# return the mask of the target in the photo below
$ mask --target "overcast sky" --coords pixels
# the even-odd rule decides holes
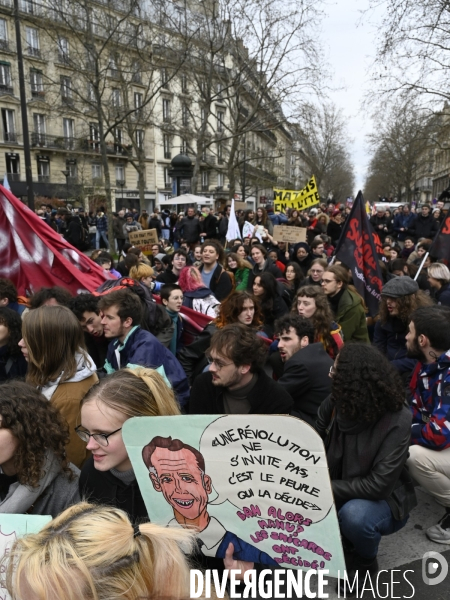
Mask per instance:
[[[371,131],[372,123],[368,115],[361,112],[361,102],[364,94],[369,88],[370,64],[375,55],[376,43],[376,32],[374,21],[378,15],[372,15],[371,19],[372,23],[362,20],[360,11],[368,6],[368,0],[330,0],[325,8],[326,16],[322,23],[323,39],[323,46],[328,49],[327,58],[334,76],[334,85],[346,89],[331,93],[330,98],[338,107],[342,108],[347,119],[348,125],[348,131],[353,141],[350,150],[355,169],[356,181],[356,187],[355,194],[363,185],[369,158],[365,136]]]

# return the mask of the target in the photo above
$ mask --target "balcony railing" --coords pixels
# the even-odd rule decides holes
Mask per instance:
[[[38,182],[43,183],[49,183],[50,181],[50,176],[48,175],[38,175],[37,180]]]
[[[16,182],[20,181],[20,173],[7,173],[7,177],[9,182]]]
[[[31,93],[33,98],[39,98],[44,99],[45,97],[45,91],[43,90],[32,90]]]
[[[39,48],[29,46],[27,49],[27,53],[30,57],[31,56],[39,58],[41,57],[41,53]]]
[[[8,142],[17,143],[18,139],[17,140],[18,136],[16,132],[4,132],[3,138],[5,142]]]
[[[0,84],[0,95],[13,94],[13,87],[9,85],[5,84]]]
[[[75,150],[76,148],[77,142],[76,138],[49,135],[36,132],[31,132],[31,145],[35,147],[43,147],[54,148],[64,150]]]

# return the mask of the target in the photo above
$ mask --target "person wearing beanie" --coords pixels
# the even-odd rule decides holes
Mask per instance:
[[[309,244],[305,242],[300,242],[294,245],[293,252],[292,261],[297,262],[302,270],[304,277],[306,277],[311,265],[313,258],[311,254],[311,250]]]
[[[418,283],[409,276],[396,276],[383,285],[380,305],[379,318],[375,325],[373,344],[384,354],[401,375],[405,383],[409,382],[417,361],[407,356],[406,339],[410,317],[415,310],[422,307],[434,305],[429,296],[419,289]]]

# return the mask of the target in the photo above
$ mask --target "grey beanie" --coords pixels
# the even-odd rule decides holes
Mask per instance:
[[[155,258],[155,259],[161,262],[163,259],[163,258],[167,256],[167,255],[163,253],[159,253],[153,257]]]
[[[419,289],[418,282],[407,276],[397,276],[390,280],[383,286],[382,291],[382,295],[394,298],[402,297],[416,293]]]

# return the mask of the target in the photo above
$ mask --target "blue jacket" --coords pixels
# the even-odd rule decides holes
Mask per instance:
[[[384,354],[394,367],[398,370],[400,374],[407,373],[411,373],[418,362],[414,359],[407,357],[406,342],[407,326],[402,326],[401,320],[394,318],[388,318],[387,323],[382,323],[380,320],[376,322],[374,332],[373,345]]]
[[[450,284],[444,284],[435,294],[435,298],[437,302],[438,305],[450,306]]]
[[[233,559],[275,566],[279,564],[266,553],[239,538],[233,533],[227,531],[218,548],[216,554],[216,558],[224,558],[226,550],[231,541],[233,544],[234,548]]]
[[[130,332],[121,347],[118,339],[111,341],[108,347],[107,355],[104,368],[108,374],[125,367],[138,365],[155,369],[163,365],[166,376],[173,388],[180,405],[183,406],[187,404],[189,397],[189,387],[187,378],[180,364],[173,354],[156,339],[151,333],[136,326]],[[118,348],[120,355],[120,364],[118,364],[116,354]]]
[[[412,235],[409,230],[413,224],[417,216],[413,213],[409,213],[407,216],[402,213],[400,213],[395,216],[394,221],[393,229],[397,236],[400,241],[404,241],[405,237]],[[400,231],[401,227],[406,229],[409,231]]]

